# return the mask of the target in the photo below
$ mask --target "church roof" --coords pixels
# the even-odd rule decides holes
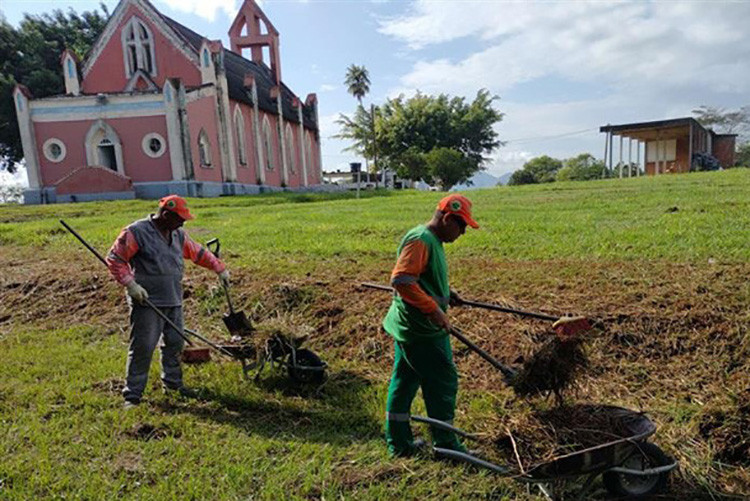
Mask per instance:
[[[271,70],[264,63],[259,64],[229,50],[222,48],[229,95],[231,99],[248,104],[253,105],[250,91],[244,87],[245,75],[250,74],[254,76],[257,87],[259,108],[273,114],[277,113],[276,103],[270,96],[271,89],[276,85]],[[173,30],[199,53],[205,37],[197,33],[176,21],[160,13],[162,18]],[[285,119],[296,123],[298,118],[297,113],[292,103],[295,95],[285,84],[281,83],[282,105],[283,115]],[[311,108],[303,106],[303,118],[304,126],[311,129],[318,129]]]

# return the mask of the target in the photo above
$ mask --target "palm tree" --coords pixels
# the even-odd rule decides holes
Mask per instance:
[[[358,100],[360,106],[362,106],[362,100],[370,90],[370,81],[368,71],[364,65],[360,66],[352,64],[347,69],[344,83],[347,87],[348,92]]]
[[[364,65],[360,66],[352,63],[347,69],[345,80],[345,84],[349,93],[358,100],[360,108],[363,108],[362,99],[369,93],[370,85],[369,73]],[[374,144],[375,127],[374,120],[374,104],[370,112],[371,123],[370,124],[370,138],[366,140]],[[378,185],[377,167],[374,163],[375,175],[376,189]],[[366,171],[369,172],[368,158],[365,156]],[[366,150],[372,150],[368,146]]]

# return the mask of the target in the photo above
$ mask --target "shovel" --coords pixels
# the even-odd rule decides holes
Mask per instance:
[[[235,311],[228,288],[222,282],[222,287],[226,297],[229,309],[229,313],[224,315],[223,320],[228,330],[232,336],[236,336],[245,337],[250,336],[255,329],[243,311]],[[207,248],[218,258],[220,257],[220,243],[218,238],[214,238],[206,243]]]

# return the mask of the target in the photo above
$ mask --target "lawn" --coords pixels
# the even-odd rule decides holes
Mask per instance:
[[[321,388],[296,388],[279,372],[267,371],[258,383],[242,381],[240,365],[214,356],[213,363],[185,367],[186,382],[202,390],[201,400],[190,401],[162,395],[155,359],[145,406],[124,412],[119,396],[126,352],[127,311],[121,291],[107,276],[102,266],[59,225],[63,218],[103,253],[126,224],[153,211],[154,201],[103,202],[45,206],[0,206],[0,347],[5,359],[0,368],[0,418],[4,423],[0,445],[0,498],[147,499],[428,499],[539,499],[538,491],[480,470],[426,459],[388,459],[382,437],[382,419],[392,354],[389,340],[378,329],[389,300],[387,295],[357,289],[360,280],[387,282],[399,237],[412,226],[428,219],[442,193],[380,192],[356,199],[350,194],[290,194],[188,200],[196,219],[185,227],[198,242],[218,236],[233,279],[236,301],[258,324],[279,319],[311,334],[308,345],[330,363],[329,379]],[[453,285],[467,297],[553,313],[580,311],[601,322],[588,344],[590,366],[572,399],[646,410],[660,428],[653,441],[681,462],[671,488],[675,500],[750,495],[749,431],[750,423],[750,339],[748,335],[750,194],[750,170],[740,169],[721,172],[469,191],[481,229],[446,247]],[[519,401],[487,364],[457,345],[456,359],[461,379],[456,425],[490,437],[510,431],[524,448],[520,416],[553,401]],[[548,333],[547,325],[504,315],[457,309],[450,314],[477,342],[507,363],[532,352]],[[217,339],[226,338],[220,318],[225,308],[216,279],[203,269],[186,268],[186,323]],[[425,412],[418,399],[414,413]]]

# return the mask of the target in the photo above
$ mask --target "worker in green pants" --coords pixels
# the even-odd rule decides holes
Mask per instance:
[[[386,438],[390,454],[397,456],[407,456],[416,452],[418,446],[414,441],[409,423],[411,405],[417,391],[421,387],[428,416],[451,424],[454,417],[458,378],[452,355],[449,335],[450,323],[445,313],[450,302],[452,293],[449,286],[448,271],[443,244],[452,242],[464,234],[466,226],[479,227],[471,215],[471,203],[466,197],[457,194],[447,196],[440,201],[430,221],[411,230],[403,237],[398,249],[398,259],[391,276],[391,284],[396,292],[383,324],[384,330],[394,338],[395,356],[386,409]],[[432,428],[432,434],[434,447],[465,451],[454,433]]]

